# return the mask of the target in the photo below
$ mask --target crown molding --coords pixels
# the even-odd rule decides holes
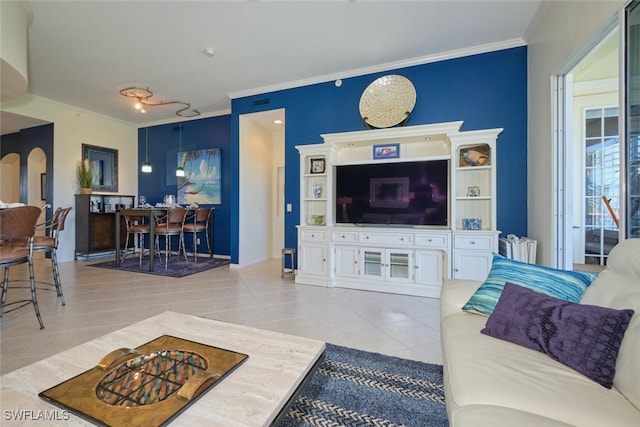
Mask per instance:
[[[261,94],[283,90],[331,81],[391,70],[464,57],[479,54],[502,50],[526,45],[523,39],[518,38],[489,44],[481,45],[445,52],[388,63],[320,76],[273,85],[256,88],[243,91],[231,92],[226,95],[231,99],[234,99]]]

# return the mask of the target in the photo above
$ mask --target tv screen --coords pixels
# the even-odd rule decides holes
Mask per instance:
[[[446,226],[448,215],[448,193],[449,159],[408,162],[363,164],[364,165],[336,165],[336,200],[335,213],[336,223],[399,225],[415,225]]]

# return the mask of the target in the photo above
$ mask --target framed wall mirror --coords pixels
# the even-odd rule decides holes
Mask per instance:
[[[96,191],[118,192],[118,150],[85,144],[82,144],[82,156],[83,160],[88,160],[90,169],[93,175],[92,189]]]

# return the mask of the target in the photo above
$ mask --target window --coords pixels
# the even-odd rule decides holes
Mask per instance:
[[[585,208],[584,228],[585,232],[584,241],[585,263],[592,264],[606,265],[606,258],[611,250],[618,242],[618,229],[617,222],[620,203],[619,190],[620,186],[619,167],[620,157],[618,127],[618,118],[619,112],[617,106],[607,108],[590,108],[585,110],[584,126],[585,162],[585,174],[584,178],[585,186],[584,198]]]

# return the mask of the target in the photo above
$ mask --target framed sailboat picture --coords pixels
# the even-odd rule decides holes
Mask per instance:
[[[217,148],[180,152],[178,154],[178,165],[184,169],[185,173],[184,177],[177,177],[177,203],[182,205],[203,204],[221,204],[221,150]]]

